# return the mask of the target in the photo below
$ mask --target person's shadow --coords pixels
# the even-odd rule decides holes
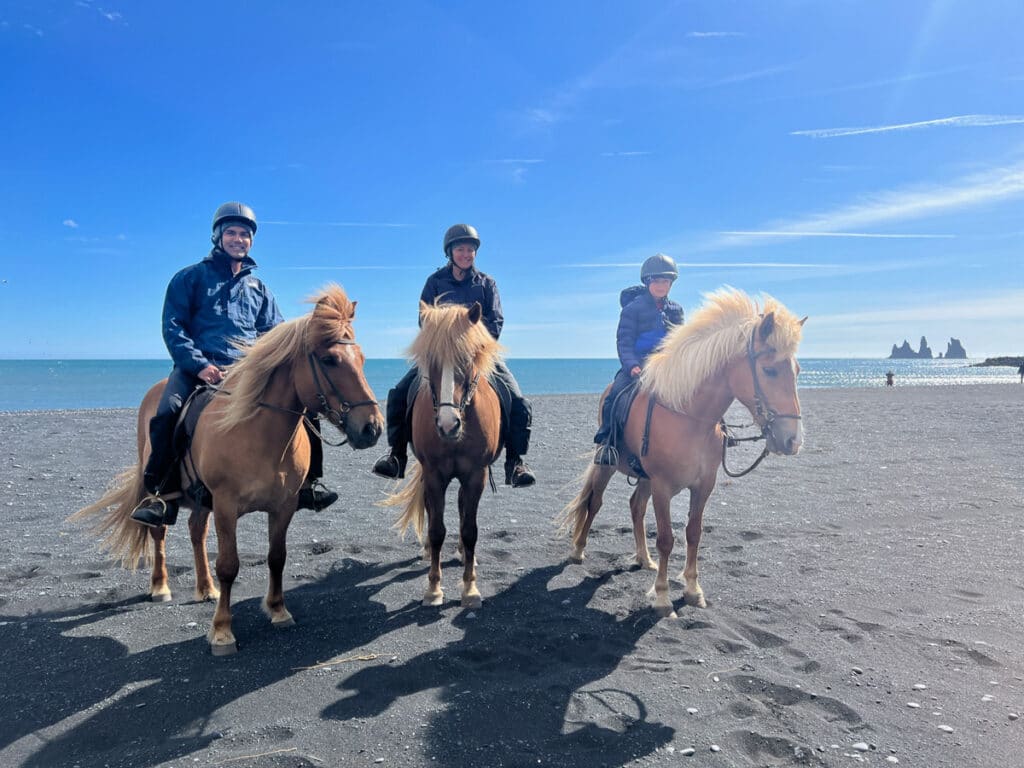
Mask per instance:
[[[618,619],[606,612],[586,607],[597,589],[612,576],[586,577],[576,586],[550,589],[547,583],[564,569],[564,564],[533,570],[499,594],[487,599],[482,610],[457,616],[454,623],[465,631],[462,638],[395,665],[365,668],[350,676],[338,686],[349,695],[324,709],[324,717],[340,719],[372,718],[386,711],[397,699],[437,690],[436,696],[444,705],[425,724],[426,754],[440,765],[492,765],[521,766],[543,764],[589,768],[625,765],[671,741],[676,731],[661,723],[648,721],[642,691],[629,691],[599,682],[611,675],[658,619],[652,610]],[[439,609],[415,608],[433,613]]]
[[[414,616],[390,617],[384,605],[371,598],[390,584],[421,577],[408,569],[416,560],[369,565],[348,559],[315,583],[292,588],[287,594],[292,605],[317,605],[318,617],[311,616],[303,631],[273,632],[259,608],[259,597],[238,602],[234,607],[236,634],[251,641],[236,657],[213,658],[203,636],[159,644],[147,651],[132,654],[124,644],[108,637],[90,636],[90,625],[112,617],[112,612],[132,612],[125,622],[145,622],[145,610],[155,610],[144,598],[96,604],[66,611],[33,614],[25,617],[0,616],[0,643],[8,663],[0,677],[0,698],[6,715],[0,719],[0,752],[32,733],[34,742],[10,753],[31,752],[19,765],[25,768],[48,768],[72,763],[79,768],[158,765],[198,752],[220,735],[205,727],[218,709],[233,701],[295,675],[297,668],[314,665],[369,644]],[[51,738],[45,731],[53,726],[61,733]],[[309,631],[320,621],[324,631]]]

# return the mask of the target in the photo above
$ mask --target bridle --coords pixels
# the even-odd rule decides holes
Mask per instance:
[[[468,385],[464,387],[463,393],[458,403],[452,402],[439,402],[438,395],[433,381],[428,379],[429,383],[434,413],[436,417],[440,408],[445,406],[453,408],[459,416],[460,420],[464,420],[464,411],[470,404],[477,390],[480,378],[479,371],[474,371],[474,375]]]
[[[349,439],[345,436],[338,442],[332,442],[325,437],[313,421],[322,416],[339,429],[344,436],[346,434],[348,414],[355,408],[362,406],[377,406],[378,402],[374,400],[367,400],[351,403],[346,401],[324,369],[322,363],[313,352],[309,352],[308,359],[317,392],[318,409],[310,416],[308,409],[297,411],[262,402],[258,403],[259,407],[299,416],[305,423],[308,429],[325,443],[333,447],[345,445]],[[320,379],[321,374],[330,387],[331,391],[339,404],[339,409],[331,408]],[[356,345],[356,341],[352,339],[341,339],[331,342],[330,346],[339,345]]]
[[[761,425],[761,435],[743,438],[733,436],[729,431],[730,427],[722,418],[720,425],[723,436],[722,459],[722,468],[729,477],[742,477],[757,467],[769,453],[767,438],[771,431],[773,423],[778,419],[790,419],[801,420],[802,416],[798,414],[780,414],[769,406],[757,373],[757,359],[763,355],[774,353],[771,348],[767,347],[759,352],[754,351],[755,340],[759,325],[754,327],[747,345],[747,357],[753,381],[755,404],[755,421]],[[766,444],[762,452],[748,468],[739,472],[733,472],[726,466],[726,452],[728,447],[732,447],[741,442],[755,441],[765,439]]]

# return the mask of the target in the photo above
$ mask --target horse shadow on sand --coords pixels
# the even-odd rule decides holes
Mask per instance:
[[[433,696],[442,706],[429,706],[423,721],[425,757],[441,765],[521,766],[543,764],[585,768],[626,765],[672,741],[675,729],[649,720],[642,695],[602,681],[614,673],[658,619],[652,610],[619,618],[588,606],[597,589],[613,576],[585,577],[576,585],[551,589],[547,583],[565,568],[563,564],[531,570],[499,594],[487,599],[479,612],[460,612],[452,622],[464,632],[461,638],[397,664],[363,668],[338,685],[347,695],[324,710],[323,717],[344,720],[377,717],[402,697]],[[420,611],[446,611],[416,607]]]
[[[182,641],[161,643],[137,653],[89,626],[110,620],[125,622],[128,632],[153,633],[145,623],[149,612],[162,609],[142,597],[96,603],[68,610],[0,617],[0,644],[9,663],[0,678],[0,700],[7,715],[0,719],[0,764],[19,756],[22,768],[39,768],[73,764],[81,768],[158,765],[199,752],[223,735],[210,723],[223,706],[299,674],[296,670],[314,665],[372,642],[396,624],[374,595],[389,585],[419,576],[402,568],[416,562],[363,563],[345,558],[320,580],[288,590],[288,600],[298,611],[303,624],[294,630],[275,632],[259,608],[261,598],[244,599],[233,605],[241,652],[230,658],[213,658],[203,633],[208,616]]]
[[[573,586],[549,590],[547,584],[565,565],[532,570],[492,598],[476,614],[461,611],[450,602],[439,608],[421,608],[417,601],[392,611],[373,597],[393,584],[416,593],[424,574],[414,560],[369,564],[345,558],[318,580],[289,590],[288,599],[302,622],[297,630],[274,632],[259,609],[259,597],[237,602],[234,618],[242,652],[228,659],[211,657],[201,628],[187,630],[190,636],[131,654],[125,644],[103,634],[102,621],[122,621],[121,631],[151,633],[144,612],[161,610],[138,597],[25,616],[0,616],[0,643],[9,662],[0,678],[0,702],[8,714],[0,720],[0,762],[32,768],[74,764],[78,768],[143,768],[196,757],[232,729],[234,717],[242,729],[274,725],[258,707],[246,721],[246,703],[224,715],[223,708],[281,683],[287,688],[269,694],[287,711],[289,696],[303,696],[301,670],[373,645],[392,632],[445,620],[444,614],[457,611],[451,622],[464,633],[460,639],[408,659],[364,668],[338,684],[345,695],[320,712],[323,719],[369,718],[384,712],[401,697],[439,690],[423,734],[425,754],[436,756],[439,764],[532,765],[556,756],[559,766],[623,766],[671,741],[674,729],[649,721],[641,696],[599,683],[616,669],[657,620],[652,611],[620,619],[586,605],[609,576],[585,578]]]

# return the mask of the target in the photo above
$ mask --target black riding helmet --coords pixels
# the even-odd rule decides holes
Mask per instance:
[[[218,207],[213,216],[211,240],[215,246],[220,247],[220,240],[224,228],[230,224],[239,223],[249,228],[253,237],[257,230],[256,215],[250,207],[240,202],[227,202]]]
[[[455,224],[446,231],[443,242],[443,247],[446,257],[451,258],[451,247],[460,242],[472,242],[476,249],[480,249],[481,241],[477,231],[473,226],[466,224]]]
[[[674,260],[670,257],[661,253],[657,254],[645,260],[641,268],[640,276],[643,284],[647,285],[650,280],[657,278],[667,278],[673,281],[678,280],[678,269]]]

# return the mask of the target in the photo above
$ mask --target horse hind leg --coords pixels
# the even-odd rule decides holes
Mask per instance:
[[[168,602],[172,600],[172,594],[169,587],[166,563],[166,527],[148,528],[150,536],[153,540],[154,550],[153,566],[151,574],[149,598],[153,602]]]
[[[214,583],[210,569],[207,542],[209,523],[209,510],[204,510],[191,513],[188,523],[191,543],[194,557],[195,573],[195,586],[194,597],[197,602],[214,601],[218,599],[220,594]]]
[[[569,556],[570,562],[581,563],[585,560],[585,552],[588,536],[594,520],[603,503],[603,496],[609,482],[616,470],[612,467],[590,464],[586,472],[583,488],[563,512],[563,519],[566,525],[572,527],[572,549]]]
[[[657,566],[651,557],[647,542],[645,523],[645,516],[651,493],[649,480],[640,480],[630,497],[629,504],[635,542],[635,561],[641,568],[649,570],[656,570]]]

